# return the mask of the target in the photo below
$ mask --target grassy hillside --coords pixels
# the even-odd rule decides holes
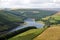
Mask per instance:
[[[56,14],[49,16],[44,17],[46,18],[42,18],[43,20],[47,20],[51,17],[55,19],[56,20],[60,20],[60,12],[56,12],[58,13],[54,13]]]
[[[20,25],[21,22],[22,24],[23,20],[22,18],[12,14],[13,13],[6,12],[2,10],[0,10],[0,32],[3,31],[5,31],[14,27],[16,27]]]
[[[26,19],[26,18],[33,18],[40,21],[42,20],[46,25],[49,25],[53,23],[54,24],[54,23],[58,23],[59,24],[60,23],[60,19],[59,18],[60,18],[60,16],[57,15],[51,16],[52,15],[56,13],[55,11],[47,11],[47,10],[37,10],[37,9],[35,10],[35,9],[32,9],[30,10],[30,9],[19,9],[19,10],[10,10],[10,11],[6,11],[4,10],[4,11],[2,10],[0,11],[0,31],[2,32],[2,31],[5,31],[9,29],[11,29],[20,25],[20,23],[23,23],[24,19]],[[19,34],[7,40],[33,40],[34,37],[36,37],[37,35],[41,34],[41,32],[43,32],[44,31],[44,29],[31,29],[31,30],[29,30],[21,34]],[[48,19],[46,21],[44,18],[48,17]],[[51,16],[51,17],[48,17],[48,16]],[[55,16],[56,16],[56,17]],[[59,17],[59,18],[58,17]],[[42,19],[43,18],[43,19]],[[52,21],[53,20],[53,21]],[[58,22],[59,22],[59,23]]]
[[[43,33],[35,38],[33,39],[36,40],[60,40],[60,25],[55,25],[57,26],[52,26],[44,31]]]
[[[11,11],[22,13],[20,14],[24,14],[22,15],[29,18],[33,18],[37,20],[38,20],[47,16],[53,15],[56,11],[51,11],[45,10],[33,9],[16,9],[18,10],[13,10]]]
[[[46,17],[41,19],[40,21],[44,22],[45,24],[45,25],[50,27],[50,25],[55,25],[60,24],[60,12],[57,12],[56,14],[49,16]]]
[[[60,12],[57,12],[57,13],[51,16],[49,16],[45,18],[42,19],[44,23],[45,21],[46,25],[51,25],[47,27],[50,27],[48,28],[40,35],[33,39],[34,40],[60,40]],[[45,27],[46,27],[46,26],[45,25]]]
[[[53,17],[57,20],[60,20],[60,12],[57,12],[56,14],[51,17]]]
[[[7,40],[31,40],[35,37],[41,33],[43,33],[41,32],[45,29],[33,29],[29,30],[23,33],[17,35]]]
[[[41,20],[40,19],[47,16],[52,15],[56,12],[54,11],[50,11],[44,10],[32,9],[18,9],[16,10],[0,10],[0,27],[1,27],[0,31],[5,30],[10,28],[15,27],[19,25],[21,24],[19,23],[22,23],[24,19],[29,18],[33,18],[37,20]]]

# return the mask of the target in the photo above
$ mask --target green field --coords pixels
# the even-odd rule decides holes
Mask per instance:
[[[33,39],[35,40],[40,40],[40,38],[39,37],[36,38],[35,37],[42,33],[41,32],[43,32],[43,29],[32,29],[25,32],[21,34],[19,34],[11,38],[9,40],[33,40]],[[51,16],[52,18],[55,18],[56,21],[58,21],[59,20],[60,21],[60,16],[58,16],[59,14],[56,14]],[[50,22],[49,23],[52,22],[53,23],[54,20],[53,19],[49,20]],[[56,27],[56,29],[59,28],[58,26],[54,26],[54,27]],[[48,17],[48,19],[47,19],[47,17],[43,19],[47,19],[48,20],[50,16]],[[47,36],[46,37],[43,34],[44,38],[46,38]],[[55,30],[55,29],[51,29],[51,30]],[[42,39],[42,40],[46,40],[46,39]],[[50,40],[50,38],[47,38],[48,39]],[[57,38],[56,36],[55,37]],[[59,18],[57,19],[57,18]],[[52,35],[52,33],[51,34]],[[48,35],[49,36],[49,34]],[[52,20],[53,20],[53,21]],[[54,23],[55,23],[55,22]],[[55,25],[55,24],[54,25]],[[52,27],[53,27],[53,26]],[[48,32],[49,32],[49,31]],[[44,33],[45,34],[45,33]],[[57,35],[57,34],[56,35]],[[43,37],[42,37],[43,38]],[[35,39],[34,39],[35,38]]]
[[[45,30],[43,29],[33,29],[29,30],[23,33],[17,35],[7,40],[33,40],[33,38],[34,38],[40,34],[43,33],[41,32]]]
[[[50,22],[47,23],[50,23],[50,27],[45,30],[42,34],[33,39],[34,40],[60,40],[60,12],[59,12],[54,15],[44,18],[42,19]],[[47,20],[50,18],[50,17],[54,19]],[[53,22],[53,26],[52,24]],[[47,24],[46,23],[46,25],[47,25]]]
[[[23,16],[30,18],[35,18],[33,19],[38,20],[47,16],[53,15],[53,14],[57,12],[55,11],[51,11],[45,10],[33,9],[16,9],[18,10],[14,10],[12,11],[21,13],[22,11]]]
[[[51,11],[39,10],[26,10],[22,9],[24,10],[11,10],[10,12],[4,11],[0,11],[0,31],[5,31],[12,28],[16,27],[20,25],[20,23],[24,22],[24,19],[25,17],[30,18],[32,18],[37,19],[35,20],[39,22],[40,21],[45,24],[44,28],[35,29],[31,29],[27,31],[20,34],[17,34],[17,35],[13,37],[8,39],[9,40],[32,40],[43,32],[45,29],[46,28],[50,27],[52,25],[56,25],[60,24],[60,12],[56,13],[55,11]],[[34,11],[39,11],[35,13]],[[23,15],[21,16],[20,17],[21,14]],[[22,12],[23,12],[25,13],[21,13]],[[21,17],[24,16],[24,18],[23,17]],[[15,14],[15,12],[16,12],[16,13]],[[53,14],[54,14],[54,15],[53,16]]]
[[[34,18],[35,20],[39,20],[44,17],[51,15],[55,13],[55,11],[50,11],[44,10],[32,9],[19,9],[15,10],[9,10],[11,11],[4,10],[0,10],[0,27],[1,27],[0,31],[2,31],[10,29],[18,26],[23,22],[25,21],[23,20],[27,17],[28,18]],[[35,13],[35,11],[36,11],[36,12]],[[49,14],[48,15],[48,13],[49,13]]]
[[[12,28],[19,26],[21,22],[22,24],[23,20],[22,18],[12,14],[8,12],[6,12],[2,10],[0,10],[0,31],[5,31]]]
[[[33,39],[34,40],[60,40],[60,25],[52,25],[54,26],[50,26],[50,28],[46,29],[42,34]]]

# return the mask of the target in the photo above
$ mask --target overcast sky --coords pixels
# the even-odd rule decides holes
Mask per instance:
[[[60,0],[0,0],[0,8],[60,8]]]

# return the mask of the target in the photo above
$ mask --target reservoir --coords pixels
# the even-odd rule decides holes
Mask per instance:
[[[29,18],[28,18],[24,20],[24,24],[22,24],[16,28],[10,31],[12,32],[18,30],[31,26],[35,26],[37,28],[43,28],[44,24],[36,22],[35,19]]]

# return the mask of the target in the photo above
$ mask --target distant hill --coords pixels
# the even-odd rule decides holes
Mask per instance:
[[[20,14],[24,14],[22,15],[29,18],[33,18],[37,20],[44,17],[52,15],[56,13],[58,11],[54,11],[46,10],[34,9],[16,9],[18,10],[13,10],[11,11],[22,13]]]
[[[60,8],[41,8],[41,10],[45,10],[54,11],[60,11]]]
[[[21,23],[27,18],[33,18],[37,20],[39,20],[44,17],[52,15],[56,13],[56,11],[43,10],[35,9],[18,9],[14,10],[4,9],[5,10],[0,10],[0,24],[1,30],[5,29],[9,29],[10,27],[10,29],[16,27],[20,25],[20,23]]]
[[[1,10],[0,11],[0,32],[3,31],[5,31],[12,28],[19,26],[23,21],[23,19],[19,16],[14,15],[11,13]]]

